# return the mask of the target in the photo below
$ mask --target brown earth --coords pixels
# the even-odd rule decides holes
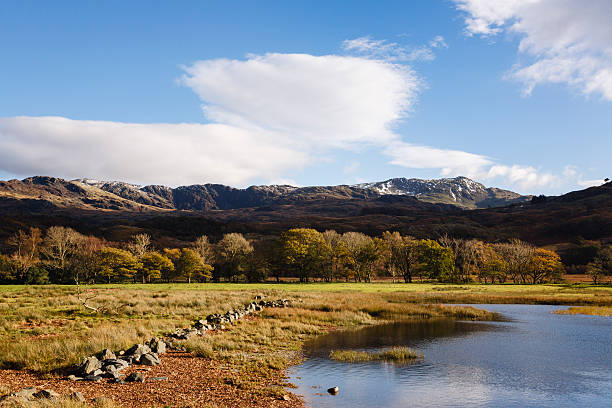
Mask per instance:
[[[141,371],[147,379],[154,377],[168,377],[168,380],[139,383],[116,384],[104,382],[97,383],[81,381],[76,382],[58,378],[47,378],[30,372],[17,370],[0,370],[0,383],[14,392],[26,387],[42,387],[51,389],[63,395],[78,391],[90,402],[97,397],[107,397],[119,406],[132,408],[143,407],[200,407],[204,406],[217,407],[283,407],[292,408],[305,406],[300,396],[288,395],[288,401],[280,397],[271,397],[263,392],[269,387],[281,387],[288,384],[280,375],[270,383],[259,383],[255,386],[250,382],[248,392],[243,391],[244,384],[237,373],[215,361],[197,357],[185,352],[172,351],[162,356],[162,363],[158,366],[147,368],[140,366],[132,366],[121,372],[127,375],[135,371]]]

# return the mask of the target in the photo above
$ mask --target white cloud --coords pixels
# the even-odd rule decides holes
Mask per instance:
[[[103,179],[126,180],[141,183],[165,183],[171,185],[211,181],[232,184],[241,184],[254,177],[272,178],[288,169],[300,168],[309,163],[309,157],[303,152],[276,143],[277,135],[218,124],[137,124],[113,122],[72,120],[60,117],[16,117],[12,118],[0,118],[0,162],[3,169],[18,174],[35,174],[58,175],[69,178],[88,177]]]
[[[211,182],[242,186],[259,179],[296,184],[293,180],[285,180],[287,174],[330,159],[337,150],[358,150],[366,147],[380,151],[390,158],[390,163],[409,168],[438,169],[443,177],[460,175],[484,179],[501,179],[527,188],[538,187],[554,182],[554,177],[527,166],[505,166],[486,156],[461,151],[409,144],[395,130],[395,125],[405,118],[416,102],[422,84],[415,72],[405,64],[384,59],[351,56],[292,54],[249,55],[243,60],[218,59],[199,61],[186,68],[180,82],[193,89],[203,102],[203,111],[210,124],[147,124],[75,120],[59,117],[26,117],[0,118],[0,170],[20,175],[45,174],[74,178],[116,179],[140,183],[162,183],[172,185]],[[444,47],[443,39],[436,37],[429,46],[434,48]],[[359,167],[350,165],[344,172],[356,172]],[[367,48],[369,43],[364,40],[362,46]]]
[[[531,61],[525,64],[519,64],[510,71],[507,77],[524,83],[524,94],[529,95],[537,85],[547,83],[564,83],[576,88],[586,95],[597,94],[608,100],[612,100],[612,19],[612,0],[455,0],[457,7],[465,13],[467,34],[491,37],[506,31],[517,35],[521,38],[519,51]]]
[[[361,37],[354,39],[343,41],[343,47],[345,51],[351,52],[363,57],[397,62],[398,61],[431,61],[435,59],[434,49],[445,48],[449,48],[442,36],[438,35],[426,45],[414,47],[409,47],[385,40],[376,40],[368,36]]]
[[[598,180],[578,180],[577,184],[583,187],[590,187],[599,186],[605,184],[605,181],[600,179]]]

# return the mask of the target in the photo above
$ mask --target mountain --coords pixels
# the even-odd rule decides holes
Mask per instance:
[[[424,202],[453,204],[463,208],[485,208],[505,206],[509,204],[524,202],[531,200],[532,196],[524,196],[511,191],[495,188],[487,188],[482,184],[465,177],[456,177],[430,180],[399,178],[395,178],[380,182],[358,184],[354,187],[374,190],[381,194],[404,195],[413,196]]]
[[[70,181],[51,177],[32,177],[22,180],[0,181],[0,250],[6,243],[6,239],[18,230],[34,226],[44,229],[54,225],[70,226],[83,233],[97,235],[113,241],[125,240],[135,233],[144,232],[151,234],[159,246],[180,245],[205,234],[216,240],[227,232],[240,232],[252,236],[277,235],[288,228],[311,227],[321,230],[334,229],[340,232],[361,231],[375,236],[387,230],[422,238],[435,238],[445,234],[466,238],[477,238],[493,242],[514,238],[519,238],[540,245],[555,245],[572,242],[579,237],[612,243],[612,183],[573,192],[556,197],[537,197],[531,200],[494,208],[468,209],[451,204],[424,202],[422,196],[440,194],[446,187],[417,190],[409,188],[410,184],[384,182],[377,186],[370,185],[321,187],[257,186],[241,189],[212,184],[172,188],[161,186],[139,186],[126,183],[79,180]],[[496,194],[496,190],[490,193],[463,179],[450,179],[449,188],[457,198],[467,189],[470,194],[462,199],[481,204]],[[388,189],[394,188],[395,194],[382,194],[383,185]],[[516,200],[512,194],[508,200]]]
[[[0,181],[0,197],[10,197],[24,199],[43,200],[59,207],[69,207],[87,209],[150,211],[190,210],[197,211],[224,210],[266,206],[283,203],[287,204],[305,201],[332,199],[342,200],[375,198],[386,195],[413,196],[421,201],[437,204],[449,204],[463,208],[484,208],[502,206],[514,203],[528,201],[531,197],[504,190],[486,187],[465,177],[459,177],[452,179],[428,180],[397,178],[382,182],[354,185],[299,187],[280,185],[251,186],[245,189],[240,189],[218,184],[191,185],[174,188],[158,185],[141,186],[117,181],[110,182],[87,179],[66,180],[59,178],[38,176],[19,180]]]

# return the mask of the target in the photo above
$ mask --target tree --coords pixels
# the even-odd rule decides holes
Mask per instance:
[[[527,283],[529,268],[531,260],[535,252],[535,248],[530,244],[514,239],[508,243],[496,244],[495,249],[505,262],[507,271],[514,283]]]
[[[7,284],[14,283],[16,276],[17,267],[14,261],[7,256],[0,254],[0,284]]]
[[[324,262],[323,277],[325,281],[330,282],[334,279],[345,277],[348,281],[348,276],[346,273],[347,268],[346,267],[349,263],[350,255],[344,243],[340,234],[333,230],[327,230],[321,234],[328,247],[328,251],[323,252],[326,258]]]
[[[19,281],[24,281],[25,278],[29,269],[38,263],[39,257],[40,247],[43,241],[40,229],[31,227],[28,232],[20,230],[8,240],[8,244],[16,248],[13,254],[13,258],[18,266],[18,275],[17,277]]]
[[[181,250],[178,248],[168,249],[170,248],[164,248],[163,255],[169,259],[173,264],[173,269],[166,269],[162,270],[162,274],[161,278],[167,282],[169,282],[179,277],[179,272],[178,274],[177,267],[178,261],[181,255]]]
[[[547,280],[559,280],[563,267],[559,255],[553,251],[541,248],[537,248],[534,253],[528,265],[527,275],[530,279],[532,284],[541,283]]]
[[[379,259],[381,243],[362,233],[356,232],[348,232],[342,235],[341,240],[350,255],[350,259],[355,273],[355,280],[361,282],[362,280],[367,281],[371,281],[372,268],[375,262]]]
[[[283,257],[287,266],[298,276],[301,282],[308,282],[311,277],[321,271],[329,248],[322,234],[314,229],[303,228],[289,229],[281,235],[282,249]]]
[[[107,245],[106,241],[90,235],[91,236],[81,236],[81,239],[78,241],[76,250],[71,260],[72,265],[73,279],[77,282],[85,282],[85,283],[96,280],[97,274],[99,272],[97,255],[99,250]]]
[[[216,245],[217,273],[216,279],[218,280],[222,275],[229,280],[236,280],[237,276],[244,274],[246,266],[247,256],[253,252],[253,246],[239,233],[229,233],[224,235],[222,239]]]
[[[433,240],[420,240],[418,244],[419,245],[420,259],[420,266],[427,273],[430,278],[445,282],[452,281],[454,277],[453,271],[454,269],[453,253],[451,249],[443,247],[437,242]]]
[[[52,281],[59,282],[66,282],[68,279],[67,273],[71,266],[70,262],[76,254],[79,244],[84,238],[81,234],[70,228],[59,226],[53,226],[48,229],[45,235],[42,248],[42,252],[48,260],[48,264],[51,266],[55,273]]]
[[[600,250],[598,254],[594,258],[592,262],[587,265],[587,272],[593,280],[593,284],[597,284],[602,282],[604,276],[612,275],[612,246],[608,246]]]
[[[496,251],[494,246],[490,245],[484,245],[481,254],[481,262],[478,269],[478,276],[481,282],[487,283],[489,279],[491,284],[495,283],[496,278],[500,284],[501,283],[505,282],[507,274],[507,264]]]
[[[177,261],[176,266],[177,273],[181,276],[187,279],[188,283],[191,283],[192,278],[202,279],[206,280],[211,278],[213,269],[212,265],[205,264],[201,256],[194,250],[190,248],[182,248],[180,256]]]
[[[140,265],[134,255],[128,251],[122,249],[110,247],[102,247],[97,254],[97,263],[100,274],[106,277],[108,283],[110,283],[112,278],[132,278],[140,267]]]
[[[142,279],[142,283],[150,282],[154,279],[159,279],[163,276],[167,276],[174,271],[174,265],[169,258],[157,252],[148,252],[140,260],[142,265],[140,270],[140,274]]]
[[[146,253],[150,251],[151,246],[151,242],[149,234],[138,234],[133,236],[127,246],[128,250],[138,259],[142,258]]]
[[[402,237],[401,241],[395,243],[391,248],[391,254],[390,263],[404,279],[405,283],[412,283],[413,276],[422,259],[422,247],[419,242],[410,237]]]
[[[193,245],[193,249],[200,255],[205,263],[210,264],[214,264],[214,250],[213,246],[209,241],[208,236],[202,235],[194,241]]]

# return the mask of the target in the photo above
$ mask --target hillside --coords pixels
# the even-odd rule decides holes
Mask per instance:
[[[199,211],[236,209],[266,206],[282,203],[288,204],[297,202],[327,199],[369,199],[389,195],[413,196],[421,201],[436,204],[448,204],[463,208],[483,208],[503,206],[514,203],[527,201],[531,198],[509,191],[486,187],[465,177],[459,177],[452,179],[428,180],[397,178],[382,182],[356,185],[297,187],[285,185],[274,185],[252,186],[245,189],[240,189],[218,184],[210,184],[183,186],[175,188],[159,185],[140,186],[123,182],[104,182],[86,179],[66,180],[60,178],[39,176],[18,180],[0,181],[0,197],[41,200],[62,208],[144,211],[189,210]]]
[[[455,236],[496,241],[516,237],[542,245],[570,242],[578,237],[597,240],[612,240],[612,183],[566,194],[497,208],[466,210],[454,205],[425,202],[408,195],[383,195],[373,189],[353,186],[320,187],[260,186],[242,190],[218,185],[189,186],[172,189],[159,186],[140,187],[121,183],[97,183],[89,181],[70,181],[46,177],[0,182],[0,241],[4,242],[8,236],[19,229],[34,226],[45,228],[52,225],[65,225],[112,240],[124,239],[137,232],[148,232],[161,243],[191,240],[201,234],[207,234],[216,239],[226,232],[236,231],[256,235],[275,235],[286,229],[294,227],[313,227],[320,230],[357,231],[378,234],[386,230],[395,230],[418,237],[437,237],[445,233]]]

